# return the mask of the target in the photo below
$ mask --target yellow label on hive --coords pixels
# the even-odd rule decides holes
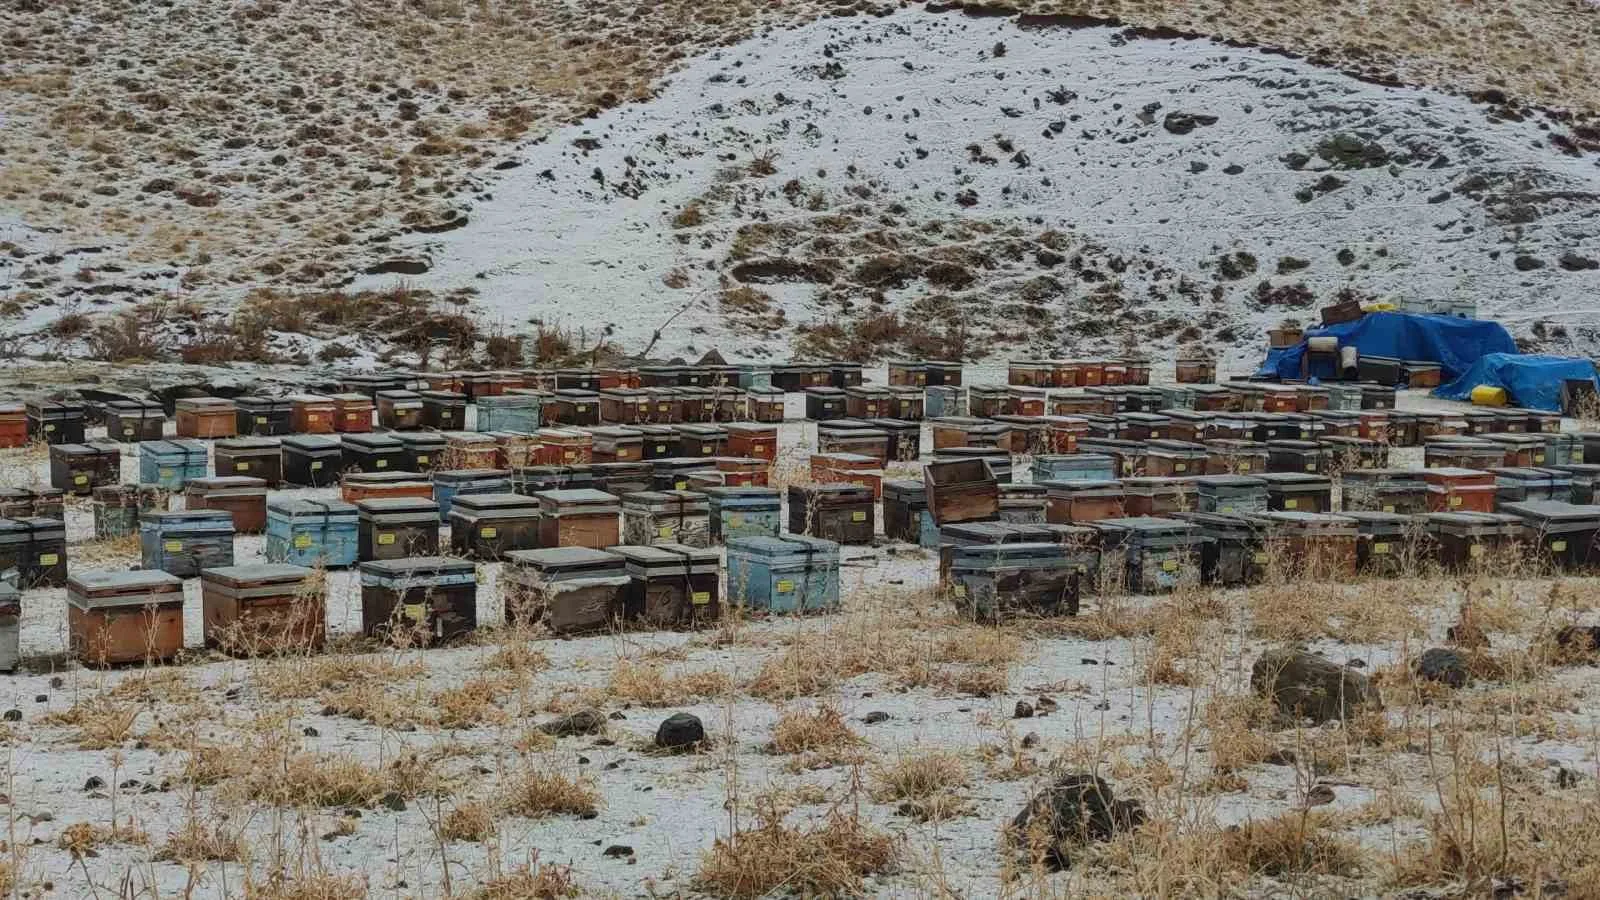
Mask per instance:
[[[180,552],[183,548],[183,544],[181,540],[169,540],[164,542],[163,547],[165,551],[172,552]]]
[[[1162,562],[1162,570],[1169,572],[1176,571],[1179,567],[1179,561],[1175,560],[1166,560]]]
[[[386,546],[394,544],[396,539],[396,535],[392,533],[381,533],[376,536],[377,544]]]
[[[307,418],[309,422],[315,422],[320,421],[320,416],[316,414],[308,414]]]
[[[173,477],[175,473],[173,469],[164,468],[159,470],[159,478],[165,479]]]
[[[321,461],[312,461],[309,466],[310,471],[316,471],[321,469],[323,465]]]
[[[1456,496],[1451,496],[1449,499],[1449,505],[1454,506],[1459,506],[1463,503],[1463,498]]]
[[[383,459],[379,459],[375,461],[375,468],[386,468],[389,460]]]
[[[1307,464],[1305,467],[1305,471],[1310,472],[1314,472],[1316,467],[1314,463],[1312,464]]]
[[[235,471],[242,472],[249,471],[250,465],[248,462],[235,462]]]
[[[44,566],[52,566],[58,564],[60,555],[51,553],[52,554],[41,554],[39,557],[39,565]]]
[[[574,408],[578,412],[584,412],[588,409],[586,404],[579,404]]]
[[[1390,544],[1386,542],[1375,542],[1372,546],[1372,553],[1377,554],[1389,554],[1391,550]]]
[[[751,448],[751,452],[755,455],[764,455],[766,447],[758,445]]]
[[[661,454],[666,452],[666,446],[661,444],[655,445],[655,453]]]
[[[1284,501],[1284,506],[1286,510],[1292,510],[1298,508],[1298,500],[1291,498]]]
[[[1567,542],[1564,540],[1558,540],[1551,543],[1550,548],[1552,552],[1564,552],[1567,548]]]
[[[775,591],[779,593],[788,593],[794,591],[794,583],[789,580],[779,580],[774,587]]]
[[[267,424],[268,418],[264,416],[256,416],[255,419],[256,424]]]
[[[486,539],[491,539],[497,537],[497,528],[492,526],[480,529],[480,537]]]
[[[132,427],[123,427],[123,434],[130,437],[134,435],[135,431]]]
[[[1385,505],[1382,507],[1382,511],[1388,513],[1393,513],[1396,509],[1394,505]]]
[[[1541,453],[1534,453],[1534,462],[1537,464],[1541,464],[1545,462],[1545,454]]]
[[[687,481],[675,481],[675,489],[680,490],[685,490],[687,486]]]
[[[416,622],[421,622],[425,618],[426,612],[426,606],[423,604],[406,604],[403,609],[404,615],[407,619]]]
[[[87,484],[89,479],[87,475],[83,474],[79,474],[74,476],[73,480],[75,484],[80,485]]]
[[[854,511],[851,515],[851,520],[854,522],[861,522],[866,520],[866,511]]]
[[[658,527],[658,536],[664,538],[672,536],[673,528],[671,525],[663,525]]]
[[[416,455],[416,462],[418,466],[423,465],[429,463],[429,455]]]
[[[728,525],[736,527],[742,525],[744,522],[744,517],[739,514],[730,514],[728,518]]]
[[[1182,472],[1187,470],[1187,464],[1180,462],[1174,464],[1174,471]]]
[[[709,605],[711,598],[710,592],[700,591],[692,592],[692,605]]]
[[[1484,548],[1482,544],[1472,544],[1469,550],[1469,555],[1473,557],[1477,557],[1482,555],[1484,551]]]
[[[55,424],[51,423],[46,423],[43,427],[44,431],[48,432],[52,432],[56,430]]]
[[[669,405],[665,403],[658,404],[658,410],[663,412],[668,411]]]
[[[1266,564],[1268,560],[1268,554],[1264,552],[1256,552],[1252,558],[1254,563],[1259,564]]]
[[[709,445],[702,445],[702,454],[710,454],[713,448]]]
[[[312,544],[312,538],[308,535],[296,535],[293,540],[293,544],[296,548],[303,549],[310,547]]]
[[[564,453],[564,458],[569,459],[575,459],[577,456],[577,451],[573,450],[566,450]]]

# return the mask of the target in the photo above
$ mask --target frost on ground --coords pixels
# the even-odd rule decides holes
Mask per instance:
[[[673,353],[722,344],[753,353],[991,352],[1220,342],[1225,356],[1282,315],[1308,316],[1339,295],[1466,297],[1499,314],[1534,348],[1588,351],[1595,329],[1585,292],[1600,275],[1587,219],[1593,208],[1595,15],[1566,1],[1520,0],[1486,9],[1426,2],[1308,8],[1279,1],[1082,3],[1040,1],[987,17],[856,5],[598,4],[244,4],[217,18],[200,4],[24,3],[5,46],[18,65],[0,85],[12,129],[0,181],[0,352],[158,359],[186,347],[193,359],[320,358],[350,366],[415,363],[417,341],[459,339],[459,320],[402,333],[280,316],[230,321],[247,297],[401,284],[435,286],[446,319],[467,299],[483,330],[526,334],[530,316],[585,328],[578,341]],[[162,304],[123,329],[159,338],[133,342],[91,332],[87,315]],[[1380,86],[1394,79],[1467,92],[1476,102],[1434,91]],[[800,30],[759,30],[834,15]],[[1211,33],[1240,45],[1174,37]]]
[[[1540,578],[1499,557],[1471,576],[1444,579],[1421,568],[1399,580],[1309,585],[1277,566],[1262,587],[1218,592],[1191,586],[1169,597],[1096,596],[1076,619],[983,626],[961,621],[934,591],[935,559],[917,548],[888,544],[847,552],[843,613],[804,620],[743,621],[696,633],[631,632],[573,639],[495,628],[468,646],[429,650],[356,647],[360,595],[351,573],[327,574],[331,653],[278,659],[224,660],[199,650],[198,591],[188,585],[185,664],[101,672],[59,663],[1,678],[7,807],[13,822],[0,873],[24,893],[49,880],[56,896],[135,894],[278,897],[447,896],[762,896],[784,885],[900,896],[1378,896],[1490,892],[1497,884],[1582,898],[1596,879],[1594,657],[1548,652],[1554,628],[1595,622],[1600,580]],[[1062,873],[1011,849],[1001,827],[1062,773],[1093,771],[1145,812],[1141,828],[1069,847],[1071,867]],[[1298,643],[1374,678],[1385,703],[1342,724],[1278,720],[1251,690],[1251,665],[1265,649]],[[39,590],[25,595],[23,652],[45,660],[64,649],[62,590]],[[68,501],[73,571],[135,564],[131,542],[93,542],[89,505]],[[685,755],[653,747],[659,724],[680,710],[700,717],[710,743]],[[1414,676],[1413,661],[1431,647],[1454,648],[1472,680],[1457,690]],[[47,478],[45,455],[33,449],[0,453],[0,479],[23,486]],[[479,620],[499,622],[498,565],[481,565]],[[815,439],[808,424],[784,425],[786,447]],[[259,560],[262,540],[242,537],[237,559]]]
[[[908,12],[882,19],[829,20],[756,39],[692,62],[653,98],[558,132],[523,154],[461,230],[405,239],[433,268],[407,282],[421,288],[473,288],[481,315],[512,326],[524,318],[607,330],[624,346],[692,357],[714,346],[741,359],[791,354],[871,356],[887,352],[970,359],[994,352],[1083,353],[1215,346],[1235,360],[1258,357],[1262,331],[1288,316],[1315,322],[1318,309],[1339,299],[1469,301],[1539,347],[1591,349],[1600,317],[1590,298],[1600,279],[1595,160],[1552,147],[1545,121],[1511,119],[1461,97],[1369,83],[1274,54],[1206,41],[1132,36],[1113,28]]]

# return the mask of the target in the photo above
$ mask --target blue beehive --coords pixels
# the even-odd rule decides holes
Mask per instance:
[[[505,394],[479,397],[475,401],[477,409],[476,428],[478,432],[503,431],[532,434],[541,428],[541,397],[535,394]]]
[[[778,489],[758,486],[708,487],[703,492],[709,499],[710,538],[715,543],[724,543],[735,538],[754,537],[777,537],[781,531],[780,502]]]
[[[208,459],[206,445],[197,441],[189,440],[146,441],[139,445],[140,471],[140,484],[159,486],[174,491],[180,491],[190,479],[205,477],[208,473]]]
[[[784,614],[837,611],[840,600],[839,545],[831,541],[798,535],[785,535],[781,537],[758,537],[734,538],[727,543],[727,596],[731,604],[743,606],[747,611]]]
[[[233,543],[235,531],[232,513],[227,510],[195,510],[170,512],[145,511],[140,518],[140,535],[142,566],[148,570],[160,570],[181,578],[197,577],[202,569],[229,566],[234,564]]]
[[[459,494],[480,493],[513,493],[509,470],[495,469],[463,469],[458,470],[434,471],[433,476],[434,498],[439,507],[440,520],[445,521],[448,517],[453,498]]]
[[[267,513],[267,535],[265,553],[267,561],[310,567],[321,566],[331,568],[354,566],[358,558],[358,510],[355,505],[339,501],[289,499],[269,502]]]
[[[1051,481],[1095,481],[1114,480],[1118,477],[1115,459],[1109,455],[1084,453],[1060,455],[1041,455],[1033,457],[1032,470],[1032,479],[1035,484]]]

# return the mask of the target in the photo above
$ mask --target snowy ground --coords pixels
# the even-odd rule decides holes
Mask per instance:
[[[469,225],[446,234],[403,239],[432,269],[404,281],[421,288],[474,288],[485,320],[513,328],[531,320],[611,333],[624,347],[668,355],[718,348],[731,359],[788,355],[797,330],[887,309],[912,313],[928,295],[951,294],[973,326],[1041,352],[1210,342],[1235,362],[1258,356],[1262,331],[1288,315],[1311,321],[1342,287],[1379,300],[1469,301],[1522,337],[1537,323],[1553,345],[1591,348],[1600,310],[1590,301],[1600,270],[1584,267],[1599,254],[1593,158],[1565,156],[1549,142],[1548,122],[1499,120],[1492,108],[1434,91],[1379,86],[1277,55],[1205,41],[1130,37],[1114,28],[1023,27],[1014,20],[905,11],[883,19],[829,20],[769,35],[700,58],[666,81],[655,98],[562,130],[521,154],[519,167],[483,180],[493,198],[477,204]],[[784,325],[746,328],[717,301],[720,289],[747,284],[771,295]],[[929,263],[954,258],[970,270],[970,285],[931,284]],[[1037,261],[1030,241],[1052,230],[1065,236],[1064,263]],[[813,266],[805,273],[740,270],[775,258]],[[864,272],[887,262],[897,264],[895,278],[875,281]],[[1307,292],[1262,300],[1261,289],[1296,286]],[[358,286],[393,285],[394,276],[370,276]],[[757,159],[772,164],[771,175],[751,171]],[[699,221],[674,220],[692,207]]]
[[[1418,756],[1364,762],[1336,778],[1319,778],[1302,765],[1251,765],[1240,788],[1187,787],[1177,795],[1162,793],[1163,773],[1206,771],[1207,746],[1182,736],[1209,701],[1245,692],[1250,662],[1266,643],[1233,622],[1185,666],[1203,676],[1192,686],[1148,682],[1153,649],[1147,637],[1099,639],[1019,632],[1021,655],[1003,668],[1005,688],[987,697],[935,684],[907,687],[902,674],[874,670],[786,704],[739,689],[647,709],[616,695],[601,703],[614,716],[604,737],[563,738],[544,751],[513,750],[532,723],[546,721],[586,692],[603,694],[619,667],[659,665],[665,675],[719,672],[739,687],[796,642],[925,641],[934,670],[951,670],[938,647],[943,635],[974,641],[938,607],[897,607],[934,580],[933,558],[910,547],[851,548],[844,569],[846,614],[810,620],[748,623],[725,635],[650,633],[532,642],[552,663],[496,702],[509,714],[504,722],[460,730],[376,724],[321,712],[324,694],[273,700],[268,689],[293,669],[269,662],[196,658],[169,681],[136,671],[21,673],[0,679],[0,707],[21,711],[9,734],[8,791],[20,884],[49,877],[62,897],[117,890],[124,878],[136,893],[241,896],[240,864],[183,865],[154,859],[170,833],[197,819],[239,832],[251,846],[254,872],[354,874],[377,896],[440,896],[466,887],[528,859],[571,866],[583,895],[650,896],[694,892],[700,854],[729,831],[729,803],[746,826],[756,796],[782,797],[794,821],[816,820],[840,803],[896,836],[902,850],[899,873],[869,880],[869,889],[891,895],[991,896],[1001,892],[999,828],[1049,776],[1040,766],[1057,759],[1093,762],[1167,813],[1222,825],[1294,811],[1314,786],[1334,792],[1326,809],[1361,823],[1350,832],[1376,850],[1422,837],[1424,821],[1406,814],[1371,824],[1371,810],[1400,796],[1425,807],[1432,803]],[[286,735],[298,749],[382,765],[415,752],[453,780],[447,798],[411,800],[405,809],[364,806],[350,825],[348,806],[286,810],[226,798],[223,787],[192,791],[178,778],[192,744],[173,745],[173,733],[238,754],[267,735]],[[440,841],[434,830],[440,816],[473,799],[492,798],[529,761],[552,771],[593,778],[603,798],[595,819],[501,817],[492,842]],[[920,823],[850,787],[902,759],[934,751],[958,753],[972,780],[959,794],[966,811],[940,823]],[[764,748],[780,715],[825,703],[838,708],[864,740],[861,770],[824,759],[811,765]],[[1593,711],[1574,703],[1544,729],[1515,725],[1506,752],[1547,780],[1557,765],[1593,775]],[[387,690],[421,717],[436,694],[494,669],[498,641],[479,646],[379,654],[395,663],[422,662],[427,670],[398,678]],[[41,720],[132,682],[114,701],[139,710],[131,738],[106,749],[79,749],[80,728]],[[64,591],[40,590],[25,594],[23,653],[50,655],[63,649]],[[720,745],[702,756],[670,757],[644,751],[658,721],[679,708],[699,715]],[[56,842],[67,825],[112,820],[147,831],[150,845],[103,845],[80,866]],[[1417,651],[1406,639],[1343,642],[1321,638],[1311,646],[1379,672]],[[136,563],[100,549],[92,565],[79,556],[92,529],[89,505],[73,499],[67,511],[73,570]],[[331,574],[329,630],[349,634],[359,625],[358,591],[349,573]],[[0,464],[7,485],[42,482],[48,472],[38,452],[3,451]],[[1453,587],[1418,611],[1429,642],[1453,622],[1458,593]],[[500,614],[495,565],[480,565],[479,622],[494,623]],[[1092,871],[1055,876],[1029,890],[1085,891],[1106,874]],[[1061,704],[1051,716],[1013,720],[1015,702],[1044,695]],[[815,427],[792,419],[782,428],[784,445],[802,458]],[[1590,688],[1592,669],[1557,672],[1554,684],[1576,698]],[[187,643],[200,645],[196,584],[189,583],[186,609]],[[1398,723],[1426,713],[1399,693],[1390,720]],[[240,562],[260,559],[261,538],[242,537],[235,547]],[[1493,706],[1499,686],[1486,685],[1461,694]],[[1269,878],[1253,880],[1251,892],[1269,895],[1283,887]],[[1290,746],[1319,738],[1291,731],[1278,738]],[[1223,604],[1248,606],[1245,592],[1227,592]],[[1537,596],[1547,586],[1529,582],[1516,590]],[[867,725],[861,717],[880,710],[891,718]],[[121,788],[85,788],[91,776]],[[133,481],[135,457],[128,453],[123,476]],[[633,849],[617,859],[605,853],[615,844]],[[1433,402],[1407,394],[1406,408]],[[1083,615],[1105,613],[1097,601]]]

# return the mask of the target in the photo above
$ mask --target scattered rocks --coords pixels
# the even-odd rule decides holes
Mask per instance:
[[[1420,656],[1415,665],[1416,675],[1425,680],[1440,683],[1452,688],[1465,687],[1471,680],[1471,675],[1466,657],[1457,650],[1445,648],[1432,648],[1427,650]]]
[[[882,711],[871,711],[862,716],[861,721],[865,724],[878,724],[889,720],[891,717],[889,713]]]
[[[605,715],[597,709],[585,708],[538,726],[543,733],[557,737],[597,734],[603,729],[607,720]]]
[[[1043,716],[1058,710],[1059,704],[1050,697],[1041,695],[1034,704],[1037,714]]]
[[[1364,140],[1356,135],[1341,133],[1320,142],[1315,149],[1316,155],[1331,166],[1343,169],[1363,169],[1381,166],[1390,162],[1390,154],[1379,144],[1375,141]]]
[[[1184,135],[1191,133],[1198,127],[1211,126],[1219,120],[1216,116],[1196,113],[1176,112],[1170,112],[1162,119],[1162,127],[1171,134]]]
[[[706,740],[703,722],[696,716],[683,712],[677,712],[661,722],[656,733],[655,742],[658,747],[677,750],[693,748]]]
[[[1563,626],[1554,633],[1554,641],[1558,649],[1571,656],[1594,659],[1600,649],[1600,626]]]
[[[320,736],[319,730],[311,726],[306,726],[301,730],[304,737],[316,737]]]
[[[1600,261],[1567,250],[1558,258],[1558,265],[1563,269],[1569,271],[1582,271],[1600,269]]]
[[[1302,649],[1278,648],[1264,652],[1252,666],[1251,685],[1256,692],[1273,700],[1280,713],[1295,717],[1307,717],[1318,723],[1348,718],[1362,708],[1381,708],[1381,697],[1367,676]]]
[[[432,266],[426,259],[398,257],[385,260],[366,269],[366,274],[373,275],[389,274],[410,275],[421,275],[427,273]]]
[[[1062,776],[1050,787],[1033,797],[1011,822],[1009,829],[1012,840],[1028,851],[1031,858],[1056,869],[1065,869],[1071,866],[1071,849],[1094,841],[1108,840],[1119,832],[1136,828],[1145,821],[1144,811],[1137,801],[1115,799],[1112,787],[1104,780],[1091,774],[1079,772]]]
[[[82,790],[88,791],[103,790],[106,786],[106,782],[101,776],[90,776],[84,783]]]
[[[404,798],[398,792],[390,792],[381,797],[380,804],[388,810],[396,812],[401,812],[407,810],[407,804]]]
[[[5,711],[3,715],[4,721],[11,722],[21,722],[23,715],[20,709],[13,708]]]
[[[618,844],[614,844],[605,848],[603,855],[608,858],[626,858],[631,861],[635,854],[634,850],[631,846]]]
[[[1013,714],[1013,718],[1019,719],[1026,718],[1030,718],[1034,716],[1034,708],[1027,700],[1018,700],[1015,705]]]
[[[1537,270],[1545,267],[1545,262],[1539,258],[1524,254],[1518,254],[1514,260],[1514,266],[1516,270],[1524,272]]]

